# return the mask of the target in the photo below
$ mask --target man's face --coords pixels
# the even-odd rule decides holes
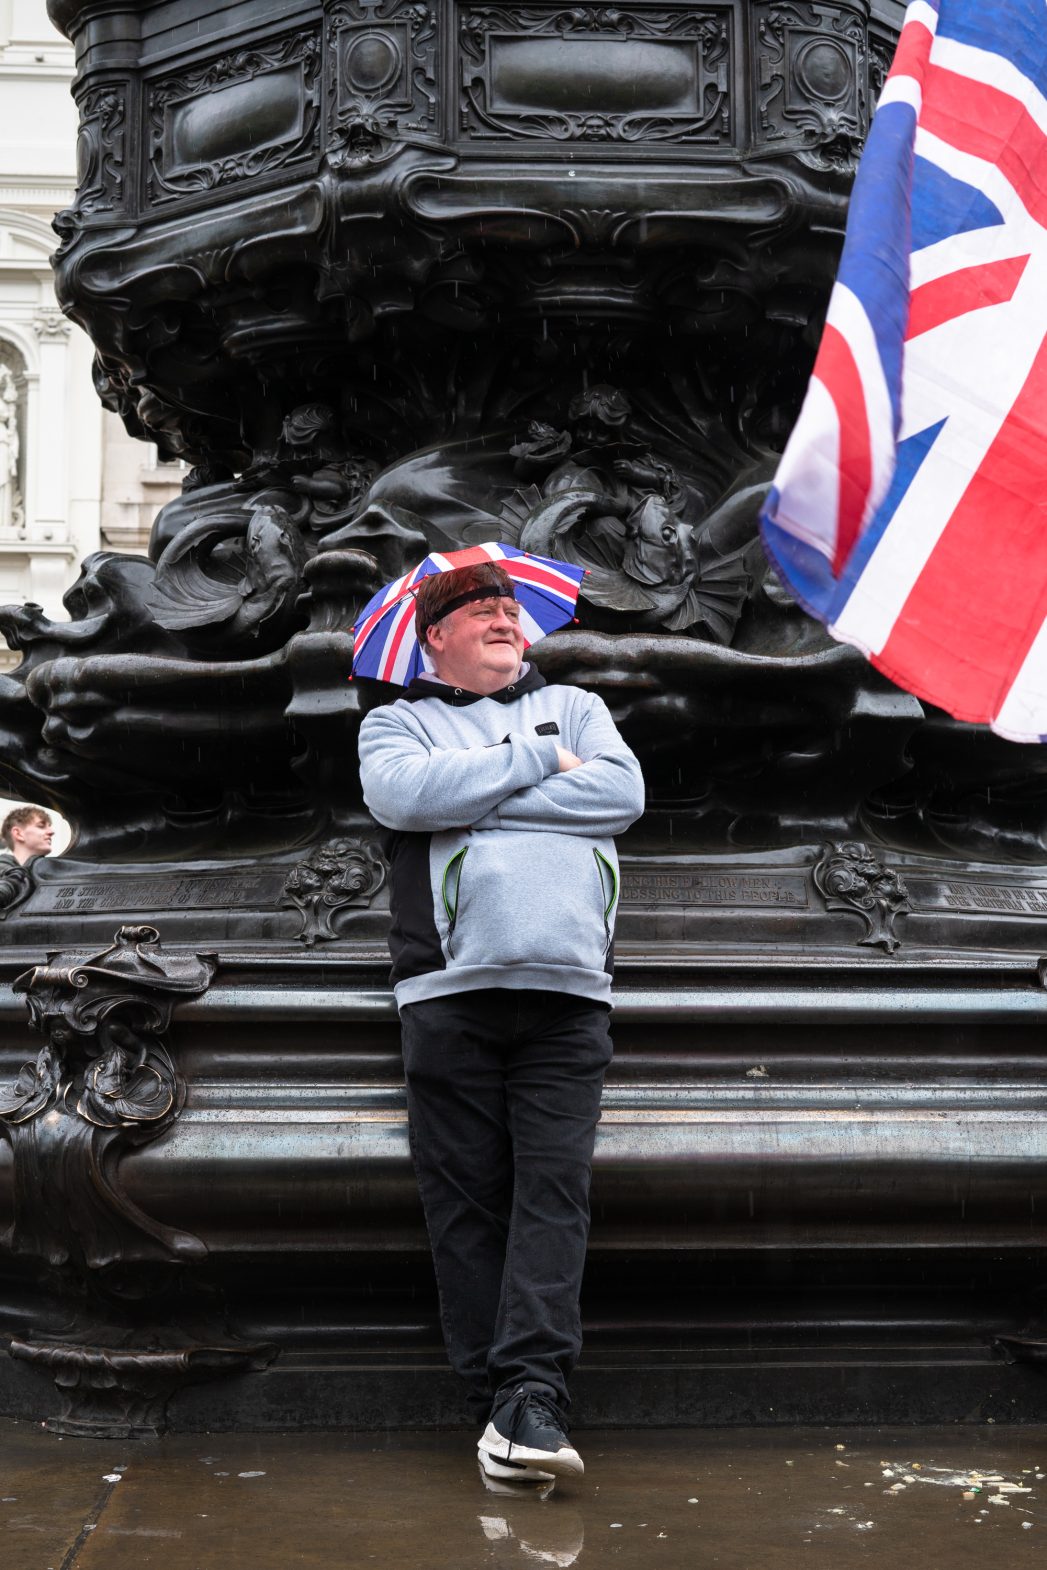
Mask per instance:
[[[45,855],[50,853],[54,830],[52,825],[41,817],[36,817],[25,823],[12,826],[11,833],[14,854],[19,861],[23,862],[36,855]]]
[[[497,691],[513,680],[519,670],[526,641],[519,625],[519,607],[515,600],[502,597],[492,597],[473,602],[461,607],[431,626],[428,633],[429,649],[437,674],[444,680],[472,692],[489,693]]]

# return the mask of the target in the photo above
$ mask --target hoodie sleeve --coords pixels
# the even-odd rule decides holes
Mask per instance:
[[[574,749],[583,762],[582,766],[563,773],[551,774],[539,783],[520,788],[474,825],[480,829],[548,829],[597,837],[621,833],[642,815],[645,802],[644,782],[639,763],[619,733],[603,700],[593,694]]]
[[[430,832],[472,826],[510,795],[537,784],[558,769],[557,745],[553,737],[510,736],[506,744],[463,748],[431,748],[391,705],[373,711],[364,718],[359,737],[360,771],[365,803],[379,824],[394,830]]]

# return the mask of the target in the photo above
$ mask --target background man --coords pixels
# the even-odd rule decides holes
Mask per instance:
[[[13,861],[23,865],[34,857],[50,854],[54,831],[50,815],[41,808],[30,805],[16,807],[7,813],[0,827],[0,840],[4,844],[0,854],[0,860]]]
[[[389,832],[393,978],[401,1022],[412,1150],[434,1256],[446,1348],[485,1429],[479,1442],[480,1464],[490,1477],[535,1478],[582,1473],[582,1461],[566,1437],[567,1381],[581,1348],[579,1294],[588,1233],[591,1162],[604,1075],[612,1053],[608,1025],[618,873],[613,837],[640,816],[645,802],[640,768],[599,697],[570,686],[549,686],[522,658],[525,645],[511,581],[501,566],[487,563],[425,578],[417,594],[416,628],[436,673],[415,679],[401,700],[369,713],[360,732],[361,774],[367,805]]]

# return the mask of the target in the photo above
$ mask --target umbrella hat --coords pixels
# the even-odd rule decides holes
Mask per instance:
[[[415,628],[415,592],[425,577],[491,561],[502,567],[511,579],[520,609],[520,625],[528,646],[573,620],[584,568],[536,556],[507,545],[491,542],[457,551],[431,554],[410,572],[381,589],[361,611],[354,629],[353,674],[406,686],[426,668]]]

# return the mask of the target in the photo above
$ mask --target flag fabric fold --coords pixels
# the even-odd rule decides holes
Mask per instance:
[[[912,0],[857,174],[841,263],[808,393],[763,512],[762,531],[768,555],[791,593],[838,638],[861,649],[892,681],[963,720],[986,723],[1014,741],[1047,740],[1047,0]]]

